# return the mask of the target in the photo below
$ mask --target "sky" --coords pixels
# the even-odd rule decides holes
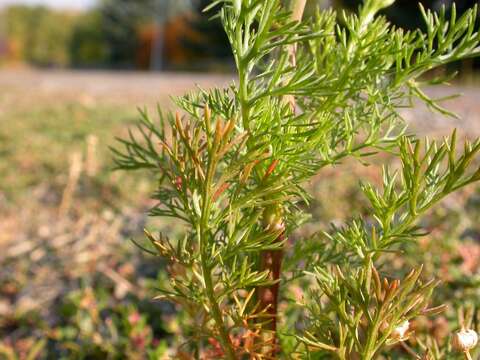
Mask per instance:
[[[6,5],[15,4],[44,5],[53,7],[57,8],[68,9],[84,9],[89,7],[96,3],[96,0],[0,0],[0,8]]]

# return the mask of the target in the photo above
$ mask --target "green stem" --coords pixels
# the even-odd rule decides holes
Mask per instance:
[[[245,130],[249,131],[249,124],[250,106],[248,96],[248,73],[244,70],[245,66],[241,65],[239,68],[239,96],[241,111],[242,119],[242,123]]]
[[[378,316],[379,313],[377,313],[374,323],[373,328],[370,333],[367,340],[367,343],[363,358],[364,360],[368,360],[373,359],[374,356],[376,351],[375,342],[376,341],[378,332],[380,319],[379,320]]]
[[[201,265],[205,286],[205,292],[211,308],[211,313],[219,333],[219,340],[225,353],[226,359],[232,360],[236,359],[235,351],[227,330],[215,293],[212,278],[211,266],[209,265],[208,246],[208,223],[210,214],[211,202],[211,197],[210,190],[216,163],[215,156],[216,156],[217,144],[215,144],[211,152],[203,192],[203,204],[201,218],[198,231],[200,238]]]
[[[210,303],[212,316],[217,326],[219,332],[220,338],[219,339],[225,353],[226,358],[230,360],[235,360],[236,358],[235,352],[230,338],[226,329],[220,309],[215,295],[211,273],[211,271],[208,265],[208,258],[206,252],[202,251],[201,260],[206,292],[207,297]]]

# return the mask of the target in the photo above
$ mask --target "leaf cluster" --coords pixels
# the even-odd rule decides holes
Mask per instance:
[[[175,100],[181,112],[164,114],[159,110],[159,121],[154,123],[144,111],[139,127],[121,142],[123,149],[115,151],[118,169],[149,169],[158,179],[158,187],[152,198],[158,201],[149,214],[175,218],[185,223],[184,236],[171,239],[146,232],[155,253],[169,261],[170,288],[161,290],[164,297],[181,304],[187,309],[196,327],[195,335],[188,340],[193,352],[199,356],[208,343],[219,349],[215,356],[231,359],[247,354],[261,357],[271,353],[272,335],[265,330],[267,309],[259,307],[258,291],[285,279],[316,284],[308,304],[294,304],[299,320],[305,319],[302,331],[287,334],[281,339],[294,338],[296,351],[305,358],[324,353],[344,358],[357,353],[367,360],[379,354],[392,341],[392,334],[401,321],[429,312],[427,306],[435,281],[422,282],[419,270],[415,270],[402,281],[381,280],[375,265],[383,253],[393,251],[424,233],[418,226],[421,215],[450,193],[480,179],[480,170],[471,170],[471,165],[480,148],[480,142],[466,143],[462,153],[458,156],[456,134],[440,143],[428,140],[423,142],[408,134],[399,110],[418,98],[434,110],[448,113],[422,90],[420,76],[438,66],[460,59],[479,55],[480,34],[475,29],[477,9],[471,9],[458,19],[454,9],[448,20],[444,9],[438,14],[422,10],[427,27],[426,33],[395,28],[376,13],[394,1],[390,0],[366,0],[357,14],[318,11],[313,17],[302,21],[292,20],[292,12],[279,0],[217,0],[209,8],[221,7],[218,13],[231,44],[239,81],[226,89],[202,90]],[[306,220],[305,206],[310,200],[303,184],[325,167],[340,164],[347,156],[365,161],[379,151],[397,155],[401,162],[396,170],[384,169],[382,190],[367,183],[360,185],[371,205],[371,217],[358,219],[289,248],[288,236]],[[283,279],[275,279],[262,266],[262,254],[269,251],[278,255],[287,250]]]
[[[345,274],[338,265],[333,268],[316,268],[313,274],[322,292],[329,302],[317,294],[312,294],[313,301],[307,305],[316,315],[314,325],[311,329],[305,332],[305,336],[299,337],[300,341],[304,342],[310,351],[317,349],[332,352],[340,359],[349,359],[358,355],[363,359],[373,359],[385,345],[391,346],[408,338],[409,334],[407,328],[404,333],[399,329],[406,322],[420,315],[430,315],[443,311],[443,307],[427,308],[434,288],[437,284],[433,279],[423,284],[420,279],[421,268],[412,271],[401,281],[382,278],[369,258],[368,266],[352,270]],[[333,319],[329,314],[335,314]]]

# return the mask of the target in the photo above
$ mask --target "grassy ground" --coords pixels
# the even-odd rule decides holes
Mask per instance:
[[[114,137],[124,135],[126,126],[134,122],[138,113],[137,108],[146,106],[152,108],[158,102],[163,109],[172,105],[169,96],[178,95],[193,88],[197,84],[207,86],[224,83],[227,79],[211,77],[182,75],[155,75],[128,73],[121,74],[107,73],[76,73],[54,72],[49,73],[27,72],[0,72],[0,84],[2,88],[0,95],[0,141],[1,171],[0,188],[8,200],[17,201],[19,196],[28,195],[28,190],[42,183],[57,184],[68,173],[71,155],[81,151],[86,158],[88,136],[96,137],[95,157],[99,168],[100,178],[113,184],[116,176],[109,173],[111,162],[108,147],[114,144]]]
[[[205,87],[224,83],[229,79],[186,75],[159,75],[124,73],[0,72],[0,174],[0,340],[0,358],[25,358],[32,350],[51,358],[81,358],[85,356],[101,359],[112,356],[144,359],[149,351],[152,358],[165,351],[164,340],[168,319],[161,320],[172,311],[165,304],[151,303],[153,294],[150,290],[161,264],[154,259],[145,257],[128,239],[139,236],[146,225],[146,211],[149,205],[148,195],[154,179],[143,174],[125,174],[112,171],[113,162],[109,147],[115,144],[115,137],[125,135],[127,129],[137,118],[137,107],[155,108],[157,102],[163,109],[171,106],[170,95],[179,95],[195,87],[196,83]],[[176,226],[152,222],[151,226],[166,228]]]
[[[120,133],[122,126],[134,119],[134,112],[130,109],[124,109],[103,105],[93,108],[79,103],[70,102],[57,104],[36,106],[32,108],[13,109],[1,115],[1,122],[10,124],[0,129],[0,137],[2,144],[2,156],[4,160],[0,166],[0,170],[3,174],[0,185],[8,199],[14,202],[27,193],[25,191],[46,182],[51,185],[60,186],[69,168],[69,157],[76,152],[82,152],[86,150],[88,137],[93,134],[101,145],[112,142],[111,136]],[[95,155],[102,164],[102,170],[108,168],[108,156],[105,146],[100,146]]]
[[[157,101],[163,107],[170,107],[168,95],[178,95],[193,88],[196,82],[205,87],[225,84],[229,78],[188,75],[157,75],[128,73],[0,72],[0,292],[0,358],[14,359],[27,357],[60,359],[97,358],[157,359],[164,355],[182,319],[172,316],[174,310],[166,304],[151,301],[158,278],[164,278],[162,261],[144,255],[127,240],[133,237],[140,239],[143,227],[160,227],[170,233],[175,232],[175,224],[147,222],[148,194],[154,179],[144,174],[124,174],[111,171],[112,161],[108,146],[113,145],[115,136],[125,135],[127,127],[135,122],[137,105],[152,108]],[[404,250],[409,254],[406,263],[393,256],[386,265],[393,275],[406,272],[411,267],[423,263],[426,269],[425,277],[439,277],[443,282],[438,292],[437,302],[447,302],[452,309],[435,320],[415,325],[435,335],[441,343],[447,341],[449,329],[447,320],[455,324],[455,308],[468,303],[479,306],[480,257],[479,193],[475,187],[448,199],[443,206],[434,210],[424,222],[430,233],[420,244]],[[327,227],[330,221],[340,223],[349,217],[365,211],[365,202],[358,191],[358,178],[365,177],[377,182],[380,178],[379,166],[363,167],[358,164],[348,163],[322,174],[309,185],[316,200],[312,205],[314,219],[299,236]],[[474,136],[480,134],[478,92],[473,86],[451,91],[466,93],[464,98],[450,102],[448,107],[458,112],[464,120],[454,121],[432,115],[423,108],[404,115],[421,133],[439,137],[457,125],[463,135]],[[445,88],[432,93],[443,97]]]

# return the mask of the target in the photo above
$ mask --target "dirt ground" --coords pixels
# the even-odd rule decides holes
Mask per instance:
[[[117,72],[109,71],[70,71],[56,70],[46,71],[24,70],[0,70],[0,111],[11,106],[21,107],[27,103],[34,107],[36,103],[48,104],[58,102],[74,102],[78,101],[87,105],[105,104],[110,105],[120,104],[124,105],[141,106],[166,102],[170,96],[178,96],[197,87],[208,88],[215,86],[224,86],[233,78],[225,75],[212,75],[180,73]]]
[[[21,107],[60,102],[79,102],[85,105],[95,106],[99,104],[116,105],[123,105],[130,104],[135,107],[156,104],[169,104],[169,96],[177,96],[189,91],[194,90],[196,86],[207,88],[215,86],[222,87],[232,81],[233,76],[223,75],[180,73],[118,72],[108,71],[48,71],[18,70],[12,71],[0,70],[0,112],[4,111],[10,107]],[[480,87],[468,86],[443,86],[427,91],[435,99],[457,94],[462,96],[444,102],[445,107],[459,115],[460,119],[453,119],[431,112],[424,106],[418,106],[414,112],[409,110],[403,112],[406,119],[414,123],[416,128],[422,133],[431,136],[448,132],[455,127],[471,136],[480,135]]]

